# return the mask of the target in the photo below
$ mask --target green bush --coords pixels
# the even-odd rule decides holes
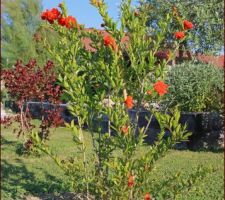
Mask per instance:
[[[182,111],[192,112],[215,111],[223,111],[223,104],[224,98],[223,94],[224,88],[223,69],[217,68],[211,65],[207,64],[200,63],[200,62],[193,61],[191,62],[186,62],[172,67],[168,74],[167,83],[170,87],[169,88],[169,92],[166,98],[166,106],[171,107],[175,106],[175,105],[179,104]]]
[[[6,106],[7,102],[10,102],[11,100],[11,99],[8,92],[6,88],[2,88],[1,91],[1,101],[6,108],[7,104]]]

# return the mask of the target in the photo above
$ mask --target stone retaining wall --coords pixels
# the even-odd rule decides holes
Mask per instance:
[[[176,146],[182,149],[186,148],[195,149],[219,149],[224,148],[223,136],[224,130],[224,117],[218,113],[212,113],[181,113],[180,123],[183,124],[187,123],[187,128],[192,134],[189,139],[189,142],[184,142]],[[153,117],[147,132],[146,142],[151,144],[157,139],[157,135],[160,131],[159,125],[156,119]],[[40,118],[41,114],[40,112],[41,108],[41,103],[37,102],[29,102],[28,106],[33,117],[34,118]],[[69,110],[67,108],[67,104],[60,104],[61,109],[62,107],[62,112],[61,117],[67,122],[69,122],[74,119],[77,123],[77,118],[70,114]],[[146,111],[141,111],[139,117],[138,123],[139,127],[144,127],[147,125],[147,121],[146,117],[150,118],[150,112]],[[107,132],[108,128],[108,116],[103,116],[101,124],[103,133]],[[48,103],[43,103],[43,107],[46,109],[52,109],[55,105]],[[134,119],[136,110],[131,109],[129,113],[131,120]],[[168,132],[164,135],[167,137],[171,134]],[[113,135],[115,133],[112,131]]]

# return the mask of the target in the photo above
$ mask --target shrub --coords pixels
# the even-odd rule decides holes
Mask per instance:
[[[73,17],[67,15],[64,3],[59,5],[60,11],[55,8],[42,12],[41,18],[46,21],[46,25],[54,29],[60,36],[55,46],[46,45],[50,52],[55,58],[60,67],[58,79],[64,91],[70,98],[69,109],[78,119],[77,125],[73,121],[65,125],[72,131],[76,152],[73,158],[60,158],[47,146],[41,140],[37,133],[33,131],[32,138],[36,147],[50,156],[65,172],[71,179],[75,191],[85,194],[87,200],[91,196],[98,200],[115,199],[148,199],[156,197],[157,187],[149,188],[152,182],[151,175],[154,171],[154,164],[171,148],[180,141],[186,141],[190,134],[186,131],[186,127],[179,124],[180,112],[176,109],[170,114],[158,112],[152,105],[147,110],[158,119],[161,129],[157,141],[142,155],[138,154],[145,143],[146,132],[151,121],[151,116],[146,127],[138,128],[139,113],[143,102],[150,101],[160,102],[162,98],[168,91],[168,85],[164,82],[167,63],[172,59],[175,51],[168,54],[168,59],[159,60],[155,54],[159,51],[168,29],[169,24],[177,23],[178,27],[177,31],[182,32],[182,37],[176,37],[172,35],[175,48],[189,35],[189,30],[184,30],[183,21],[174,21],[172,13],[166,14],[155,30],[150,34],[146,25],[148,18],[147,12],[148,8],[144,4],[140,4],[138,14],[131,4],[131,0],[124,0],[121,4],[121,25],[119,30],[116,23],[110,18],[107,11],[107,6],[103,0],[90,0],[91,4],[97,8],[104,21],[106,35],[102,35],[102,31],[86,29]],[[94,147],[88,152],[83,130],[84,124],[87,124]],[[102,117],[107,115],[109,119],[107,131],[103,131],[101,124]],[[91,39],[89,51],[85,48],[82,41],[86,38]],[[134,108],[137,110],[133,121],[129,117],[129,110]],[[167,130],[171,132],[171,137],[164,138]],[[128,36],[129,40],[125,44],[123,39]]]
[[[52,126],[56,127],[64,122],[61,118],[61,110],[59,106],[60,101],[60,97],[62,93],[60,86],[56,86],[55,84],[57,80],[56,75],[53,70],[54,66],[52,61],[48,61],[45,66],[41,67],[37,65],[36,60],[30,60],[25,66],[19,59],[14,68],[10,69],[6,69],[2,71],[1,78],[5,82],[5,86],[11,98],[14,98],[19,109],[19,114],[12,116],[8,116],[2,119],[0,122],[6,126],[10,126],[14,120],[15,121],[19,122],[19,126],[14,129],[14,132],[17,132],[18,138],[21,134],[25,135],[25,140],[26,140],[24,144],[25,150],[30,150],[32,146],[32,142],[30,139],[30,134],[35,127],[31,120],[32,118],[27,102],[32,101],[37,101],[41,102],[41,116],[40,135],[43,140],[48,139],[49,133],[49,128]],[[46,110],[42,103],[47,101],[56,105],[53,110]]]
[[[224,98],[223,94],[224,88],[223,69],[217,68],[211,65],[193,61],[190,62],[185,62],[176,66],[171,68],[168,75],[166,82],[170,86],[169,91],[166,97],[166,104],[169,108],[179,104],[182,111],[192,112],[215,111],[223,111],[223,102]]]

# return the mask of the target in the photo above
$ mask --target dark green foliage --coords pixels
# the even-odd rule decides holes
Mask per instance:
[[[55,57],[50,55],[45,45],[47,41],[49,45],[50,44],[55,44],[57,40],[58,42],[59,37],[58,33],[46,24],[45,23],[41,23],[36,30],[34,36],[36,52],[38,56],[37,58],[40,62],[44,64],[47,60],[51,60],[53,61],[55,66],[54,69],[55,72],[58,73],[58,65],[55,60]]]
[[[223,46],[224,40],[224,25],[223,21],[224,11],[224,4],[222,0],[191,0],[187,1],[183,0],[167,0],[169,1],[161,0],[147,0],[151,5],[149,12],[150,18],[150,22],[149,26],[154,26],[155,22],[159,20],[163,13],[168,13],[172,12],[172,7],[174,6],[177,8],[178,12],[182,18],[182,19],[186,19],[192,22],[195,26],[190,37],[188,44],[189,47],[192,51],[204,53],[216,53],[220,52]],[[172,31],[177,31],[176,27],[172,27]]]
[[[187,62],[182,64],[177,65],[170,70],[168,75],[167,82],[169,86],[169,92],[166,99],[166,106],[172,107],[179,104],[182,111],[194,112],[211,111],[223,111],[223,105],[224,97],[223,95],[224,87],[223,70],[210,65],[201,63],[193,62]]]

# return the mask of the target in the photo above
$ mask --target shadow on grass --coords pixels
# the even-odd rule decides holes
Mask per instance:
[[[190,150],[188,151],[197,152],[204,152],[219,153],[223,153],[224,151],[224,149],[220,148],[212,148],[208,149],[202,148],[191,148],[187,150]]]
[[[2,184],[2,188],[1,188],[4,194],[10,199],[25,199],[21,196],[24,194],[27,194],[39,196],[42,194],[51,193],[62,192],[69,191],[69,185],[63,185],[61,180],[51,175],[46,172],[44,172],[44,176],[43,180],[41,180],[32,172],[28,171],[28,170],[23,162],[19,159],[18,158],[16,164],[12,164],[6,161],[7,160],[2,160],[2,180],[1,178]]]
[[[23,157],[27,156],[26,157],[30,155],[31,156],[24,148],[24,143],[23,145],[22,141],[11,141],[2,136],[1,137],[1,144],[2,150],[3,150],[7,148],[13,148],[13,152],[15,149],[15,153],[19,156],[25,156]],[[34,154],[35,157],[38,157],[38,154]]]
[[[4,148],[4,145],[16,145],[19,143],[16,141],[10,141],[6,139],[4,139],[6,138],[1,135],[1,144]]]

